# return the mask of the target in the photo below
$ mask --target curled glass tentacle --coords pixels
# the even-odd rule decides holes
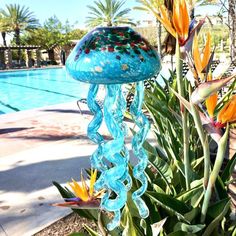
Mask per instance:
[[[126,128],[123,125],[123,115],[126,108],[124,101],[121,101],[122,97],[121,85],[106,85],[107,92],[104,104],[104,112],[105,122],[108,129],[113,139],[114,140],[109,141],[103,145],[103,153],[104,157],[109,163],[109,169],[103,171],[100,178],[99,178],[94,187],[98,190],[102,189],[102,188],[107,190],[101,201],[101,207],[106,210],[114,213],[114,217],[111,223],[107,225],[108,229],[112,230],[119,225],[120,221],[120,209],[124,206],[127,199],[127,192],[128,190],[127,185],[131,185],[129,176],[128,171],[128,153],[124,145],[125,143]],[[115,194],[115,199],[114,196],[111,200],[110,196]],[[121,152],[124,152],[126,156],[124,157]],[[125,186],[125,181],[129,183]],[[102,177],[102,181],[99,180]]]
[[[102,136],[98,131],[102,123],[103,117],[102,109],[99,105],[96,100],[97,92],[98,94],[99,85],[93,84],[91,84],[89,90],[87,98],[87,103],[90,110],[94,115],[94,116],[93,120],[89,123],[87,130],[87,134],[90,139],[95,143],[98,144],[98,147],[91,157],[91,166],[96,169],[100,171],[105,169],[106,168],[104,164],[103,163],[103,150],[102,145],[103,147],[104,140]]]
[[[126,110],[127,105],[125,96],[124,95],[121,89],[119,89],[119,93],[117,97],[117,106],[121,108],[120,109],[122,112],[116,114],[115,118],[119,126],[123,131],[124,136],[126,136],[128,133],[128,128],[125,122],[123,122],[124,116],[125,115],[123,115]],[[128,171],[126,171],[121,179],[122,182],[127,182],[125,183],[127,191],[127,192],[131,189],[132,185],[132,179]],[[126,162],[128,169],[129,157],[129,151],[125,144],[121,152],[122,154],[122,155]]]
[[[135,97],[133,103],[131,104],[130,111],[133,119],[135,123],[139,129],[132,139],[132,148],[135,155],[139,160],[139,163],[134,167],[133,172],[133,176],[140,181],[141,185],[141,187],[132,194],[132,198],[138,209],[141,217],[144,218],[148,217],[149,213],[149,211],[145,203],[141,198],[142,194],[143,195],[147,188],[147,179],[144,172],[147,165],[148,159],[147,155],[145,151],[142,146],[145,139],[149,130],[150,126],[149,122],[147,118],[142,112],[142,107],[144,95],[144,85],[143,81],[136,83],[136,88]]]

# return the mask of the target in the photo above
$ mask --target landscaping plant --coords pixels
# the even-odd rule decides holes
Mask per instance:
[[[191,24],[185,0],[173,0],[173,11],[169,13],[163,5],[159,5],[154,1],[144,1],[170,34],[176,38],[176,73],[172,73],[171,78],[164,78],[160,81],[151,82],[151,89],[147,89],[144,102],[144,108],[150,117],[151,129],[155,137],[155,145],[145,142],[144,147],[148,153],[149,159],[146,175],[148,180],[148,187],[143,199],[151,212],[146,219],[141,219],[130,195],[141,186],[137,179],[133,179],[133,185],[128,196],[128,201],[122,212],[122,220],[119,228],[109,232],[105,226],[112,216],[99,209],[73,209],[80,215],[96,222],[100,232],[95,232],[87,226],[84,227],[88,233],[80,233],[72,235],[115,235],[142,236],[146,235],[181,236],[199,236],[236,235],[236,226],[235,217],[232,217],[231,200],[228,194],[229,184],[235,181],[231,177],[236,161],[236,154],[229,151],[229,134],[236,121],[236,95],[233,95],[236,75],[225,78],[214,78],[210,68],[214,55],[214,50],[211,45],[211,34],[207,35],[204,49],[199,51],[197,34],[205,20]],[[182,76],[183,60],[187,61],[194,77],[191,83]],[[77,195],[68,189],[54,182],[64,199],[75,198]],[[220,96],[218,92],[230,82],[233,82],[225,95]],[[97,193],[85,199],[88,205],[97,196],[103,193]],[[94,183],[94,172],[91,172],[91,182]],[[80,187],[79,191],[86,191]],[[84,189],[88,188],[84,184]]]

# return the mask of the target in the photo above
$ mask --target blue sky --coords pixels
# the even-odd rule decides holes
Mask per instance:
[[[40,23],[42,23],[48,18],[55,15],[63,22],[65,22],[67,18],[72,25],[76,21],[78,22],[77,27],[84,27],[84,22],[87,16],[88,10],[86,6],[93,3],[93,0],[0,0],[0,6],[4,8],[5,4],[15,3],[29,7],[30,11],[34,12],[36,17],[40,20]],[[215,12],[215,8],[211,7],[197,8],[197,13],[199,12],[204,15],[207,14],[211,15]],[[130,15],[132,19],[139,20],[145,18],[145,14],[139,11],[133,10]],[[137,5],[136,0],[127,0],[126,7],[132,8]]]

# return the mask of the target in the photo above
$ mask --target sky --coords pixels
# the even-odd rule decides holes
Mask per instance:
[[[55,14],[63,23],[68,19],[71,25],[77,22],[76,26],[75,24],[76,28],[85,28],[85,23],[86,17],[88,13],[87,5],[92,5],[94,0],[0,0],[0,7],[3,8],[7,4],[14,4],[14,3],[22,5],[29,7],[30,11],[34,12],[35,16],[39,20],[41,24],[47,19]],[[196,13],[199,13],[203,15],[207,14],[210,15],[216,13],[216,8],[212,7],[201,7],[196,10]],[[132,10],[130,16],[132,18],[136,21],[145,19],[147,17],[142,11]],[[134,8],[132,7],[137,6],[136,0],[127,0],[125,7]]]

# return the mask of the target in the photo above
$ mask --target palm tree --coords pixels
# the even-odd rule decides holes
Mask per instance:
[[[1,13],[0,14],[0,30],[3,41],[3,45],[6,46],[6,34],[9,30],[8,26],[8,22],[6,18],[5,19]]]
[[[125,3],[125,0],[105,0],[105,2],[102,2],[102,0],[96,0],[98,1],[94,1],[94,6],[90,5],[86,6],[88,7],[90,11],[89,14],[92,16],[87,17],[86,24],[90,27],[95,27],[101,25],[111,26],[120,24],[124,24],[135,25],[130,18],[127,17],[128,13],[132,10],[128,8],[122,9]]]
[[[10,5],[6,5],[6,10],[1,10],[0,12],[2,15],[7,21],[7,25],[10,30],[14,32],[15,43],[20,46],[20,34],[22,30],[28,31],[32,30],[38,27],[39,24],[37,19],[34,17],[33,13],[28,10],[30,9],[24,6],[21,6],[17,4],[8,4]]]

